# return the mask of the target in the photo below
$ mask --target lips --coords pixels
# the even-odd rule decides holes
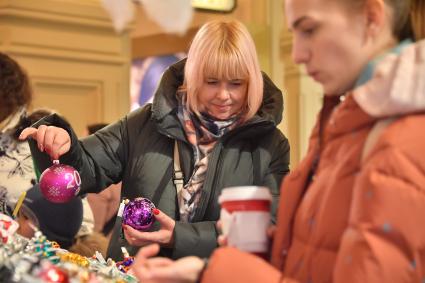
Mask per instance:
[[[231,105],[214,105],[215,108],[221,111],[225,111],[231,108]]]
[[[319,81],[319,74],[321,74],[317,71],[308,71],[307,74],[308,72],[308,76],[309,76],[314,79],[314,80]]]

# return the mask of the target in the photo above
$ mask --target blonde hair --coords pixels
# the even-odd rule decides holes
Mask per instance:
[[[182,88],[187,94],[187,104],[190,110],[199,115],[200,109],[198,97],[200,88],[204,82],[206,77],[212,77],[220,79],[243,79],[247,80],[248,86],[243,119],[245,121],[254,116],[260,107],[263,99],[263,81],[253,40],[245,26],[236,20],[226,22],[222,21],[212,21],[207,23],[202,26],[195,36],[190,47],[187,58],[184,75],[185,79]]]
[[[425,2],[422,0],[412,0],[411,9],[411,11],[412,23],[415,34],[415,36],[417,40],[424,39],[425,37]]]
[[[77,236],[75,239],[75,243],[69,248],[69,251],[86,257],[90,257],[94,255],[96,251],[100,252],[105,258],[108,244],[108,239],[100,233],[94,232],[89,234],[81,236]]]

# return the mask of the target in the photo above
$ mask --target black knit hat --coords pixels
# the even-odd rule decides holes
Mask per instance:
[[[73,243],[74,239],[82,224],[83,216],[83,206],[82,201],[79,197],[75,197],[67,203],[54,203],[47,200],[42,196],[38,183],[28,190],[23,205],[23,211],[28,210],[35,218],[36,224],[41,232],[46,236],[48,240],[54,241],[58,242],[61,248],[68,249]]]

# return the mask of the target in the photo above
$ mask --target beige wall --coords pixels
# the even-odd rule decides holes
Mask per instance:
[[[115,34],[108,16],[100,5],[100,1],[92,0],[45,0],[41,1],[27,0],[1,0],[0,5],[0,50],[13,56],[28,72],[32,81],[34,92],[32,108],[44,107],[56,110],[69,120],[78,134],[82,135],[87,124],[98,122],[113,122],[129,111],[129,78],[130,40],[128,30],[120,35]]]
[[[200,26],[208,20],[220,18],[235,18],[245,23],[253,36],[262,68],[284,92],[285,108],[283,121],[279,127],[290,140],[291,146],[292,165],[296,165],[306,150],[308,137],[321,103],[321,89],[309,79],[301,68],[293,65],[290,55],[291,47],[291,36],[284,25],[283,0],[239,0],[236,9],[230,14],[211,13],[196,11],[187,35],[182,37],[166,34],[138,8],[132,32],[128,30],[118,36],[113,30],[110,19],[101,6],[99,0],[45,0],[41,1],[27,0],[0,0],[0,50],[11,54],[26,68],[33,82],[35,93],[33,107],[49,107],[57,110],[69,120],[81,136],[86,124],[98,122],[113,122],[127,113],[129,108],[129,65],[131,58],[137,58],[153,55],[167,54],[180,51],[186,51],[194,34]]]

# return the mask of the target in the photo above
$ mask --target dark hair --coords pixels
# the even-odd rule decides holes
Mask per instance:
[[[410,0],[412,1],[411,6],[411,16],[416,40],[419,40],[425,38],[425,1],[421,0]]]
[[[410,16],[411,10],[411,4],[413,0],[384,0],[387,5],[391,7],[393,12],[392,27],[392,31],[394,36],[400,41],[407,39],[414,39],[414,35],[412,26],[411,15]],[[363,7],[367,0],[344,0],[348,2],[356,7]]]
[[[31,101],[32,97],[32,92],[28,76],[15,60],[5,54],[0,52],[0,104],[5,113],[0,113],[0,121],[15,112],[19,107],[24,106],[28,106]]]
[[[103,128],[109,124],[103,123],[95,123],[97,124],[92,124],[87,126],[88,131],[90,135],[93,134],[99,130]]]
[[[393,8],[393,19],[392,23],[393,27],[393,32],[394,36],[400,40],[409,39],[414,39],[414,35],[413,31],[411,15],[411,0],[385,0],[386,3]]]
[[[35,123],[39,120],[54,113],[52,110],[44,108],[34,109],[28,116],[22,116],[18,124],[15,128],[15,132],[13,136],[17,139],[21,133],[25,128],[29,127]]]

